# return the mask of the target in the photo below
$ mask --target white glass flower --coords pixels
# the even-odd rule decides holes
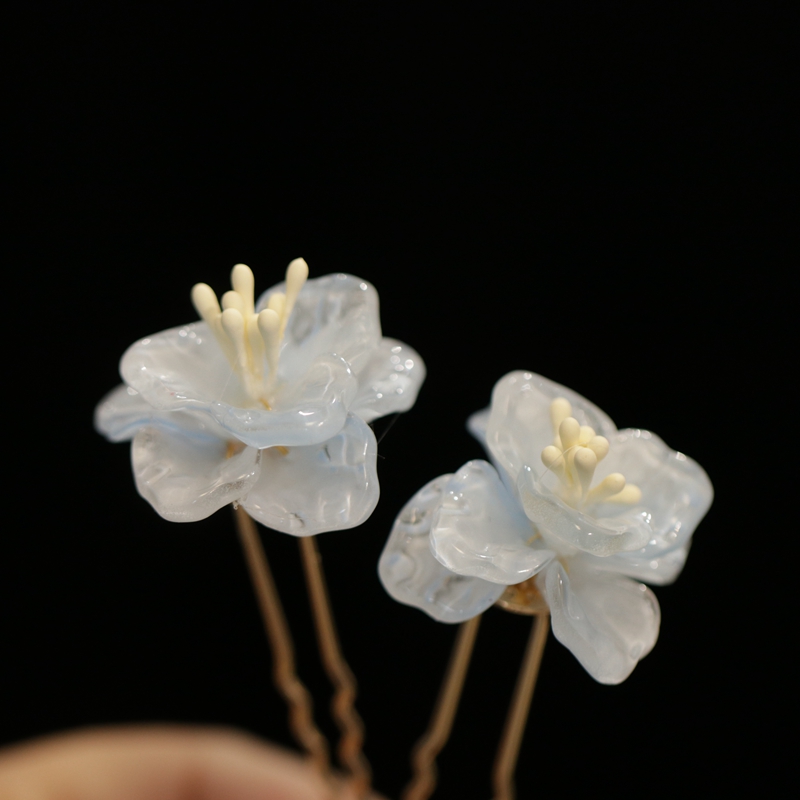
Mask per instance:
[[[642,582],[665,584],[672,582],[683,567],[693,531],[712,503],[713,490],[705,471],[691,459],[668,448],[660,438],[645,430],[618,430],[602,411],[573,391],[530,372],[512,372],[495,385],[490,408],[473,415],[467,426],[487,449],[494,464],[479,460],[467,462],[456,474],[440,476],[421,489],[400,512],[379,563],[379,574],[388,592],[399,601],[420,608],[439,621],[460,622],[479,614],[501,598],[508,586],[527,582],[526,591],[540,594],[550,608],[553,632],[597,681],[619,684],[652,648],[658,636],[660,612],[655,596]]]
[[[379,497],[376,469],[377,443],[368,423],[381,416],[410,409],[425,375],[424,363],[411,347],[381,335],[377,292],[367,281],[340,273],[307,281],[308,267],[302,258],[290,263],[285,282],[270,289],[255,304],[253,275],[248,266],[237,264],[232,271],[233,290],[222,295],[221,308],[213,291],[205,283],[194,286],[192,300],[203,321],[167,330],[136,342],[124,355],[119,366],[124,382],[97,406],[95,427],[112,441],[132,440],[132,461],[136,487],[162,517],[175,521],[196,521],[235,501],[266,526],[300,536],[357,526],[371,514]]]

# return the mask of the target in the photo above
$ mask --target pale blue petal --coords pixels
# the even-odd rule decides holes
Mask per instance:
[[[351,406],[351,412],[368,422],[388,414],[406,411],[413,406],[426,373],[425,366],[419,354],[406,344],[390,338],[383,338],[362,370],[357,375],[359,387],[356,397]]]
[[[495,385],[492,396],[491,413],[485,435],[488,449],[493,459],[515,482],[523,466],[538,468],[541,464],[541,451],[553,442],[554,436],[550,415],[550,404],[554,398],[563,397],[570,401],[573,415],[581,425],[588,425],[595,429],[597,434],[609,437],[616,432],[616,427],[609,417],[593,404],[575,392],[548,379],[530,372],[516,371],[505,376]]]
[[[277,386],[273,411],[255,406],[244,394],[238,380],[205,323],[195,323],[179,328],[171,329],[141,340],[128,349],[121,362],[120,371],[126,383],[141,394],[142,398],[157,409],[166,411],[193,410],[207,414],[234,437],[251,446],[261,448],[279,445],[308,445],[325,441],[342,428],[356,390],[356,381],[344,359],[334,355],[322,355],[315,359],[295,382]]]
[[[557,639],[570,650],[593,678],[604,684],[618,684],[628,677],[640,659],[649,653],[657,639],[660,625],[660,610],[656,598],[646,586],[626,578],[593,570],[577,558],[570,561],[568,575],[560,562],[554,560],[538,580],[545,593],[551,614],[553,632]]]
[[[377,292],[371,284],[355,276],[343,274],[333,274],[308,280],[299,294],[288,323],[280,358],[279,373],[284,380],[294,381],[307,370],[314,359],[323,354],[335,354],[347,361],[355,374],[360,372],[367,364],[381,340],[378,297]],[[280,283],[264,293],[258,300],[257,311],[266,308],[271,295],[276,292],[285,292],[285,283]]]
[[[643,513],[632,510],[629,515],[610,518],[595,518],[568,505],[535,479],[533,472],[526,467],[520,471],[518,479],[518,490],[525,513],[550,546],[562,555],[569,555],[580,550],[595,556],[606,557],[618,553],[638,550],[646,544],[651,534],[651,530]]]
[[[514,497],[507,491],[494,467],[482,459],[469,462],[450,478],[443,488],[441,499],[433,519],[431,530],[431,547],[437,559],[450,570],[462,575],[476,577],[504,585],[515,584],[527,579],[540,570],[554,556],[536,533]]]
[[[379,576],[388,593],[399,602],[419,608],[437,620],[449,623],[462,622],[485,611],[503,594],[505,586],[475,578],[454,574],[435,559],[430,550],[430,538],[431,524],[442,498],[442,490],[453,476],[443,475],[428,483],[405,505],[396,520],[379,562]]]
[[[176,412],[171,417],[172,426],[157,425],[140,428],[132,441],[132,463],[135,482],[139,492],[161,516],[171,521],[190,522],[206,518],[222,507],[237,500],[255,484],[259,474],[260,451],[239,444],[238,452],[201,422],[190,415]]]
[[[599,514],[614,513],[621,517],[637,514],[647,522],[650,532],[647,543],[640,549],[615,558],[619,571],[646,580],[640,570],[642,565],[650,565],[651,582],[668,583],[676,577],[682,564],[681,557],[667,558],[674,551],[686,550],[696,526],[707,512],[713,500],[713,488],[705,471],[693,459],[671,449],[657,436],[649,431],[634,429],[619,430],[610,440],[611,447],[607,457],[599,466],[596,475],[597,482],[610,472],[619,472],[642,490],[642,500],[635,510],[621,509],[608,502],[593,509]],[[651,567],[657,561],[659,566]]]
[[[136,390],[122,384],[107,394],[101,401],[95,409],[94,424],[97,431],[113,442],[126,441],[131,439],[139,428],[151,423],[159,412],[146,402]]]
[[[241,501],[246,511],[265,526],[298,536],[308,536],[327,531],[351,528],[361,524],[370,516],[380,498],[376,467],[377,445],[372,429],[358,417],[350,415],[341,431],[323,443],[307,446],[262,450],[261,473],[259,480]]]

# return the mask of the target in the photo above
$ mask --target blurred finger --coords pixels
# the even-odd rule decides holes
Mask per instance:
[[[0,754],[0,796],[5,800],[126,800],[322,800],[331,794],[324,783],[300,757],[242,734],[225,730],[157,726],[97,729],[65,734],[14,747]]]

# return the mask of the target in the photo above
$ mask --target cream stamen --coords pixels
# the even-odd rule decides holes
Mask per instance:
[[[587,446],[588,444],[596,435],[594,429],[587,425],[581,425],[580,428],[579,440],[578,443],[582,446]]]
[[[597,464],[597,458],[593,451],[587,448],[581,447],[576,453],[574,459],[574,465],[577,475],[581,491],[581,497],[585,497],[588,493]]]
[[[547,447],[542,451],[541,458],[545,467],[556,475],[567,488],[570,484],[566,474],[566,467],[563,452],[557,447],[553,445]]]
[[[553,400],[550,406],[551,423],[554,430],[558,431],[563,420],[572,415],[572,408],[570,402],[565,398],[561,397]]]
[[[286,294],[276,292],[271,295],[267,309],[256,315],[254,309],[254,277],[251,269],[243,264],[236,264],[231,273],[232,290],[225,292],[221,299],[221,307],[214,292],[207,284],[199,283],[194,286],[191,293],[192,301],[200,317],[207,323],[232,367],[240,375],[244,389],[252,399],[270,408],[266,395],[273,387],[276,379],[283,335],[297,297],[308,277],[308,267],[304,259],[296,259],[290,263],[286,273]],[[264,361],[270,370],[268,381],[264,384]]]
[[[601,502],[621,492],[624,488],[626,484],[624,476],[620,473],[612,473],[605,478],[587,494],[587,503]]]
[[[236,291],[231,290],[223,293],[221,300],[221,305],[223,310],[232,309],[239,311],[242,316],[246,317],[244,298]]]
[[[546,468],[555,474],[563,486],[560,492],[563,499],[574,506],[583,506],[603,502],[635,504],[641,500],[642,493],[638,486],[626,483],[625,477],[619,473],[610,474],[592,489],[591,485],[598,463],[608,454],[610,445],[605,437],[597,435],[590,425],[580,425],[577,419],[571,416],[571,404],[564,398],[556,398],[551,402],[550,409],[551,420],[556,433],[554,444],[544,448],[541,455],[542,461]]]
[[[286,291],[285,306],[283,310],[281,322],[280,336],[282,340],[287,323],[295,304],[298,295],[308,277],[309,271],[306,261],[302,258],[298,258],[289,263],[286,273]]]
[[[246,264],[237,264],[232,268],[231,279],[231,283],[234,290],[241,296],[244,307],[242,312],[246,318],[254,314],[254,276],[252,271]]]
[[[562,448],[565,452],[578,444],[580,433],[580,426],[577,420],[572,417],[567,417],[559,424],[558,433],[562,444]]]
[[[596,454],[598,462],[603,460],[609,451],[610,445],[607,439],[602,436],[595,436],[585,445]]]
[[[606,499],[606,502],[615,503],[619,503],[629,505],[635,505],[642,499],[642,492],[640,488],[633,484],[627,483],[623,489],[618,493],[611,496]]]

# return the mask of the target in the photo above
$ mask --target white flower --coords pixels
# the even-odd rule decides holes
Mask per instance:
[[[252,271],[242,264],[233,268],[233,290],[222,296],[222,309],[211,289],[203,283],[194,287],[191,297],[203,321],[164,331],[136,342],[124,355],[119,368],[125,384],[113,391],[97,406],[95,427],[112,441],[132,440],[132,464],[137,488],[162,517],[177,522],[203,519],[226,504],[237,501],[257,520],[272,528],[301,536],[357,526],[371,514],[380,495],[376,472],[377,443],[368,421],[412,407],[426,370],[418,354],[405,344],[381,336],[377,293],[370,284],[354,276],[337,274],[306,281],[308,268],[301,258],[290,263],[286,282],[270,289],[254,304]]]
[[[642,430],[617,430],[612,421],[598,408],[571,390],[529,372],[513,372],[501,379],[494,388],[491,407],[471,417],[469,429],[484,444],[494,462],[470,461],[454,474],[437,477],[413,497],[398,516],[378,568],[384,586],[395,599],[420,608],[439,621],[460,622],[483,612],[503,595],[507,586],[528,581],[528,590],[540,592],[549,607],[554,635],[569,648],[592,676],[602,683],[620,683],[652,648],[658,636],[660,613],[654,593],[636,579],[654,584],[672,583],[684,565],[693,531],[712,503],[713,491],[707,475],[695,461],[668,448],[656,435]]]

